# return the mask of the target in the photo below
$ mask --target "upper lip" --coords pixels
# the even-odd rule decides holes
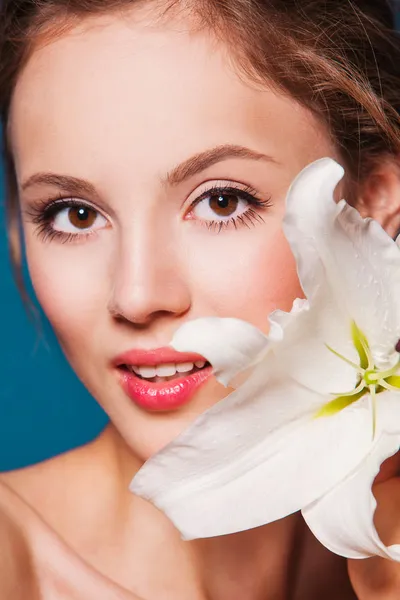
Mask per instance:
[[[170,347],[167,346],[155,349],[133,349],[119,355],[113,360],[114,366],[130,365],[141,366],[153,366],[162,364],[181,363],[201,361],[207,362],[206,358],[199,354],[193,353],[185,353],[179,352]]]

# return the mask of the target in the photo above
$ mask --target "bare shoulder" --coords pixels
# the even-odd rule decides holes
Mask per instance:
[[[16,493],[23,501],[40,514],[46,521],[51,520],[56,507],[62,505],[62,500],[66,487],[70,488],[73,483],[73,479],[67,472],[69,466],[73,458],[73,454],[77,451],[73,451],[50,459],[40,463],[30,466],[7,472],[0,473],[0,483],[3,483]]]
[[[27,502],[35,508],[44,509],[52,503],[61,500],[68,501],[72,496],[71,492],[95,475],[101,462],[96,460],[97,448],[100,436],[91,442],[36,464],[15,470],[0,473],[0,482],[4,482],[21,496]]]
[[[64,453],[36,464],[7,472],[0,472],[0,481],[5,483],[19,494],[27,501],[35,505],[40,497],[50,494],[52,489],[59,490],[63,483],[67,484],[66,478],[69,479],[74,466],[80,465],[82,467],[85,457],[86,451],[86,447],[82,447]]]
[[[89,511],[82,500],[86,495],[85,481],[91,483],[88,474],[95,462],[90,447],[83,446],[38,464],[0,474],[0,600],[57,600],[89,598],[90,595],[80,594],[79,589],[85,582],[96,578],[79,559],[76,551],[80,542],[79,533],[91,530],[81,525]],[[90,505],[93,514],[93,500]]]
[[[26,600],[29,596],[33,600],[39,597],[39,589],[29,540],[23,525],[23,516],[13,495],[6,486],[0,484],[0,599]]]
[[[30,551],[29,546],[17,524],[0,511],[0,537],[1,541],[0,550],[0,598],[4,599],[23,600],[27,598],[34,600],[39,597],[39,589],[33,562]]]
[[[97,530],[97,519],[101,510],[106,510],[107,496],[107,482],[109,474],[116,470],[108,467],[103,444],[99,437],[87,444],[37,464],[13,471],[0,473],[0,481],[12,490],[50,527],[59,535],[74,547],[87,541],[82,539],[83,536],[90,537],[90,533]]]
[[[90,600],[94,598],[112,600],[140,600],[128,593],[94,569],[75,552],[39,514],[31,505],[24,501],[18,493],[8,485],[2,475],[0,484],[0,600]]]

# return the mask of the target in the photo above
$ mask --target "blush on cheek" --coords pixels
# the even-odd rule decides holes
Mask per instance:
[[[289,245],[281,229],[266,237],[266,242],[255,244],[251,251],[244,252],[237,266],[236,272],[231,271],[232,277],[225,284],[229,294],[224,303],[225,309],[229,309],[229,316],[234,316],[249,322],[266,332],[269,327],[267,316],[273,311],[279,309],[290,312],[294,300],[299,297],[304,298],[304,294],[297,275],[296,263]]]
[[[293,302],[297,298],[305,298],[297,273],[297,267],[294,256],[284,235],[281,232],[276,234],[273,244],[273,251],[271,259],[264,259],[263,264],[258,264],[258,272],[265,272],[264,287],[265,296],[268,300],[270,309],[272,310],[279,309],[290,312]]]
[[[247,319],[266,333],[270,327],[267,318],[270,313],[277,309],[290,312],[294,300],[298,297],[305,298],[298,278],[295,260],[287,241],[283,235],[277,234],[272,242],[272,249],[268,254],[260,255],[254,261],[253,267],[249,275],[253,278],[248,283],[248,299],[252,299]]]
[[[279,309],[290,312],[294,300],[298,297],[304,298],[304,294],[298,279],[295,260],[288,243],[281,230],[276,230],[260,236],[254,237],[241,248],[236,248],[236,252],[231,254],[231,259],[222,257],[217,261],[214,257],[213,268],[209,267],[207,281],[203,282],[203,294],[207,294],[205,300],[207,307],[202,306],[202,314],[206,314],[207,310],[215,315],[239,318],[249,322],[267,332],[269,325],[267,316],[273,311]]]
[[[72,339],[77,343],[87,335],[92,326],[92,322],[98,317],[95,305],[98,295],[95,285],[96,279],[88,276],[91,270],[84,269],[73,261],[62,260],[62,256],[57,256],[57,252],[47,252],[37,257],[33,251],[28,257],[30,277],[38,300],[43,310],[53,327],[58,338],[63,344]]]

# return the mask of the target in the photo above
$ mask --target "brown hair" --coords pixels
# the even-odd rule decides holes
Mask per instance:
[[[387,0],[2,0],[0,11],[0,113],[4,137],[3,149],[6,173],[6,201],[10,251],[17,281],[23,291],[21,272],[21,241],[17,182],[8,131],[9,112],[12,96],[19,74],[38,44],[60,36],[83,18],[130,9],[153,2],[162,17],[187,11],[194,18],[192,22],[212,32],[227,45],[241,73],[254,82],[271,85],[294,98],[325,122],[346,166],[348,179],[356,186],[373,167],[375,162],[385,157],[398,155],[400,147],[400,54],[399,35],[393,29],[393,15]]]

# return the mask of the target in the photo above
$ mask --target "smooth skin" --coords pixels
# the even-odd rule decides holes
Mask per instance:
[[[167,345],[180,325],[193,318],[213,315],[243,318],[267,332],[267,315],[276,308],[289,310],[294,298],[302,295],[294,260],[281,228],[287,187],[304,166],[324,155],[341,160],[324,124],[295,101],[265,86],[262,90],[240,77],[225,47],[203,32],[194,32],[189,21],[156,22],[148,9],[119,16],[95,17],[34,52],[19,79],[13,99],[10,124],[19,187],[29,270],[37,297],[54,328],[67,358],[84,384],[110,416],[110,424],[93,443],[32,467],[0,476],[0,524],[10,549],[0,555],[0,581],[29,586],[31,598],[91,600],[95,597],[152,600],[321,600],[354,598],[344,560],[329,553],[312,537],[298,514],[254,530],[215,539],[185,542],[163,514],[128,491],[129,483],[141,464],[229,392],[212,378],[180,409],[164,413],[141,410],[123,393],[111,360],[130,348],[155,348]],[[398,228],[399,180],[394,166],[386,162],[359,196],[360,210],[378,218],[389,230]],[[349,565],[352,580],[360,600],[391,598],[387,587],[382,597],[376,583],[381,576],[385,586],[399,576],[399,567],[382,561],[363,561]],[[381,530],[400,529],[400,509],[391,501],[399,492],[393,460],[379,488]],[[81,207],[61,208],[48,224],[65,237],[44,236],[38,218],[45,202],[61,197],[77,199]],[[209,188],[222,185],[239,188],[238,196],[231,197],[233,225],[212,203]],[[40,176],[48,173],[82,179],[86,185],[74,185]],[[15,569],[25,567],[23,579],[8,568],[4,556],[15,556]],[[252,206],[240,194],[248,190],[266,206]]]

